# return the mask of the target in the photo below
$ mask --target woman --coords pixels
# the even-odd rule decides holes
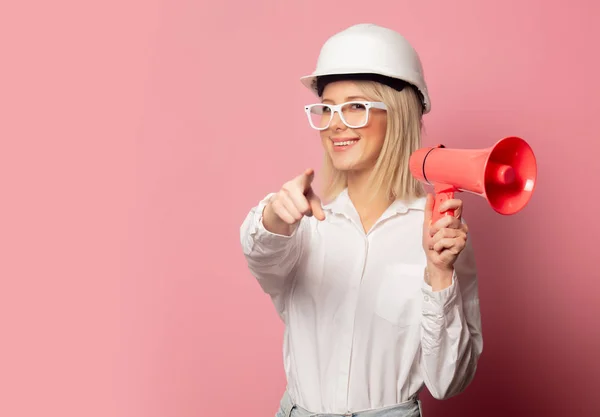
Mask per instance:
[[[421,116],[431,108],[419,57],[401,34],[369,23],[353,26],[330,38],[322,47],[315,73],[301,80],[320,97],[320,102],[305,107],[311,126],[319,131],[324,151],[324,205],[311,185],[315,173],[311,168],[285,183],[277,193],[270,194],[251,210],[241,228],[241,243],[251,272],[271,299],[285,324],[284,363],[288,384],[277,415],[298,417],[311,415],[400,416],[421,416],[419,392],[425,385],[436,399],[444,399],[462,392],[472,380],[482,348],[481,328],[476,271],[466,224],[461,221],[462,201],[450,199],[438,208],[443,212],[454,208],[454,216],[445,216],[431,225],[433,199],[410,174],[408,163],[410,154],[421,146]]]

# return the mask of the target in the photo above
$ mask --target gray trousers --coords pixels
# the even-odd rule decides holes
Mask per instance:
[[[354,413],[344,414],[313,413],[297,405],[294,402],[286,391],[283,396],[280,403],[280,407],[275,417],[422,417],[420,400],[416,399],[412,401],[383,408],[363,411]]]

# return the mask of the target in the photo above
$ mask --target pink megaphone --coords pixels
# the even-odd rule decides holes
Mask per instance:
[[[523,209],[531,198],[536,185],[537,171],[536,159],[532,149],[524,140],[518,137],[506,137],[490,148],[473,150],[467,149],[449,149],[441,145],[419,149],[411,155],[409,164],[412,175],[419,180],[434,187],[435,195],[432,222],[435,223],[443,214],[437,209],[443,201],[454,198],[454,192],[470,192],[485,198],[490,206],[497,212],[504,215],[512,215]],[[447,215],[454,215],[452,210],[445,213]]]

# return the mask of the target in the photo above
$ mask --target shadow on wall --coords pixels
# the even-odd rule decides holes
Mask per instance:
[[[483,198],[467,193],[456,194],[465,202],[465,218],[469,225],[478,264],[484,347],[475,379],[463,394],[445,401],[437,401],[425,390],[422,395],[424,415],[443,415],[447,417],[483,416],[491,417],[511,415],[516,417],[574,415],[593,416],[593,404],[597,401],[590,387],[599,387],[598,365],[592,365],[594,346],[599,347],[599,335],[592,341],[582,325],[586,315],[574,311],[575,305],[569,302],[569,294],[575,283],[569,281],[577,255],[561,235],[560,227],[568,227],[568,222],[563,221],[553,225],[547,225],[547,217],[541,218],[535,214],[550,210],[560,212],[560,207],[547,207],[547,202],[555,200],[552,180],[545,181],[546,162],[538,159],[538,184],[533,198],[523,211],[512,216],[503,216],[494,212]],[[476,135],[491,138],[489,129],[483,130],[485,123],[477,123],[481,128],[470,126],[469,132],[460,132],[472,138]],[[514,133],[509,126],[505,131],[480,148],[491,146],[495,141]],[[461,141],[447,140],[448,147],[462,147]],[[575,319],[579,325],[573,326],[573,318],[579,314]],[[494,130],[499,130],[497,121]]]
[[[474,196],[462,195],[461,197],[471,208],[467,218],[476,252],[479,273],[481,308],[483,327],[484,348],[475,379],[466,391],[457,397],[442,402],[434,400],[427,392],[422,396],[425,415],[463,416],[482,416],[491,417],[509,415],[519,416],[531,415],[521,408],[531,403],[531,398],[528,393],[527,378],[523,375],[534,371],[526,353],[537,338],[526,330],[527,325],[521,313],[528,297],[519,288],[519,282],[524,273],[519,267],[525,261],[518,258],[522,252],[521,244],[514,239],[514,230],[527,230],[515,225],[519,220],[500,218],[485,206],[485,201]]]

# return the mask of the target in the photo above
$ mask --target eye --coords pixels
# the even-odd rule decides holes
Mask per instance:
[[[328,105],[322,104],[316,104],[311,106],[310,111],[312,114],[319,115],[328,114],[332,111],[331,110]]]
[[[354,110],[365,110],[366,108],[366,106],[364,104],[360,103],[352,103],[351,108]]]

